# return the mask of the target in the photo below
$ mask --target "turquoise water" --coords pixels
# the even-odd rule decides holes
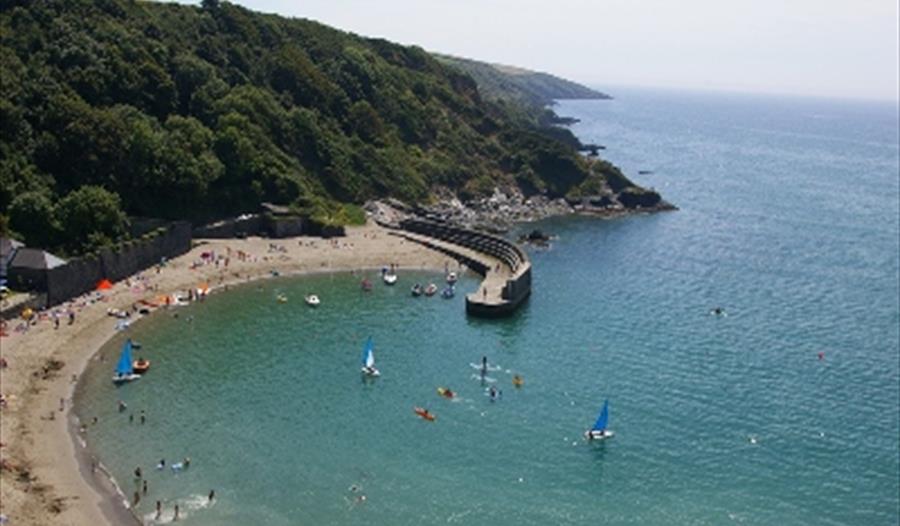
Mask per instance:
[[[484,321],[465,318],[461,294],[453,300],[408,297],[411,283],[440,277],[406,272],[395,289],[377,285],[370,295],[359,292],[357,275],[339,274],[272,280],[234,290],[169,314],[158,314],[132,330],[155,365],[144,379],[116,390],[109,380],[121,338],[105,348],[106,362],[93,362],[79,388],[78,413],[100,419],[88,432],[92,446],[130,493],[135,465],[148,472],[149,492],[140,510],[151,515],[155,499],[181,506],[184,524],[493,524],[803,524],[894,525],[900,522],[900,291],[897,109],[892,106],[867,103],[624,90],[615,101],[568,101],[557,110],[583,119],[573,130],[586,141],[607,145],[606,156],[643,184],[654,186],[681,208],[679,212],[606,221],[589,218],[557,218],[538,225],[559,237],[549,250],[533,251],[535,295],[512,320]],[[587,445],[580,436],[608,397],[614,439]],[[366,336],[373,335],[382,378],[367,384],[359,376],[359,355]],[[492,403],[472,365],[484,355],[498,368],[488,375],[504,396]],[[179,474],[151,469],[163,457],[170,463],[189,455],[193,465]],[[413,405],[427,406],[438,418],[431,424],[413,415]],[[315,311],[301,302],[305,292],[319,293],[324,305]],[[458,402],[438,398],[438,385],[459,392]],[[510,385],[514,372],[526,378],[521,390]],[[712,306],[723,306],[728,317],[709,316]],[[144,408],[148,423],[127,422]],[[218,499],[207,507],[205,495],[214,487]],[[129,404],[129,412],[116,413],[119,397]],[[461,283],[465,292],[478,286],[471,277]],[[274,302],[278,292],[290,296],[287,304]]]

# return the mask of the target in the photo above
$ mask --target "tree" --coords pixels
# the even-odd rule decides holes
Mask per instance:
[[[119,196],[100,187],[88,185],[68,193],[59,203],[59,214],[65,246],[73,253],[90,250],[113,243],[126,236],[128,223],[127,218],[122,210]]]
[[[60,230],[56,217],[56,209],[47,193],[40,192],[25,192],[14,198],[9,209],[9,226],[11,230],[22,236],[23,240],[28,246],[37,247],[49,247],[54,245],[58,238]]]

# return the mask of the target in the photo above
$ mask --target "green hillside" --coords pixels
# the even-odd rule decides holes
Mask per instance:
[[[568,80],[545,73],[533,71],[517,67],[494,64],[445,55],[434,55],[437,59],[443,63],[457,68],[472,76],[478,86],[480,93],[487,99],[516,101],[539,107],[551,104],[557,99],[611,99],[609,95]]]
[[[423,50],[342,32],[315,22],[256,13],[234,5],[207,0],[200,6],[115,0],[19,0],[0,3],[0,230],[14,232],[32,246],[42,246],[73,254],[126,237],[128,216],[188,219],[196,223],[255,210],[264,201],[287,205],[334,224],[359,216],[356,206],[369,198],[391,196],[410,201],[427,201],[435,188],[448,188],[465,198],[491,191],[494,186],[516,185],[528,192],[558,196],[597,185],[605,175],[623,179],[617,169],[585,159],[555,131],[547,132],[520,106],[484,100],[471,76],[439,62]]]

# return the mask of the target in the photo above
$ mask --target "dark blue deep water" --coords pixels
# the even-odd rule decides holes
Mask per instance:
[[[179,502],[186,525],[241,524],[451,524],[490,525],[601,524],[896,525],[900,520],[900,268],[897,107],[891,104],[627,90],[612,101],[566,101],[556,111],[582,120],[572,128],[582,140],[607,146],[604,155],[638,183],[656,188],[681,211],[611,220],[578,217],[547,220],[537,226],[559,237],[548,250],[532,251],[535,289],[529,304],[514,318],[501,321],[466,320],[461,300],[411,299],[407,287],[428,276],[406,274],[395,289],[380,287],[364,296],[350,274],[322,275],[250,285],[182,309],[179,319],[160,315],[132,329],[156,363],[147,378],[117,390],[109,383],[110,363],[93,362],[79,389],[79,413],[101,419],[89,432],[89,442],[129,491],[133,466],[142,464],[151,482],[148,503],[163,499],[167,510]],[[383,377],[371,385],[360,382],[357,361],[364,338],[372,334]],[[608,398],[615,438],[598,445],[580,439]],[[489,375],[504,396],[492,404],[471,365],[484,355],[500,368]],[[131,425],[114,410],[117,397],[149,412],[146,426]],[[177,475],[151,470],[160,457],[173,460],[187,455],[194,459],[190,470]],[[280,305],[272,300],[279,291],[297,299],[310,290],[319,293],[324,305],[314,312],[298,301]],[[432,424],[414,417],[412,406],[426,404],[438,417]],[[435,387],[453,387],[462,400],[450,402],[437,397]],[[511,385],[514,372],[526,378],[521,390]],[[203,504],[211,487],[218,493],[214,506]],[[115,340],[103,351],[113,357],[122,340]],[[727,317],[709,315],[713,306],[724,307]],[[152,503],[139,510],[152,517]]]

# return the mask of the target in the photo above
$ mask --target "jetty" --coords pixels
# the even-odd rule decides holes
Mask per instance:
[[[437,217],[422,215],[411,209],[381,203],[374,219],[381,225],[390,229],[390,233],[448,255],[483,277],[478,290],[466,295],[466,313],[473,316],[493,318],[509,316],[531,295],[531,264],[526,254],[516,244],[501,237],[454,225]]]

